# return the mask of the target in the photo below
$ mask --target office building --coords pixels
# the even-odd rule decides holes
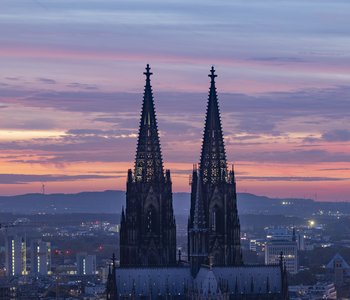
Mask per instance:
[[[50,275],[51,273],[51,244],[50,242],[46,242],[39,240],[35,240],[31,242],[31,274],[44,275]]]
[[[18,276],[27,274],[27,270],[26,263],[27,265],[26,244],[26,240],[24,235],[18,234],[11,234],[5,236],[5,258],[6,276]]]
[[[272,240],[266,243],[265,250],[265,264],[270,265],[276,265],[280,262],[281,256],[282,252],[284,262],[286,266],[287,271],[292,274],[296,274],[298,271],[298,250],[296,241],[284,240]]]
[[[96,275],[96,255],[90,255],[86,253],[78,253],[77,256],[77,275],[83,276],[81,275]]]

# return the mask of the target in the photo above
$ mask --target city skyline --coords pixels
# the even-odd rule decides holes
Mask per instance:
[[[217,84],[228,162],[235,164],[238,192],[246,192],[276,197],[304,197],[335,201],[349,201],[350,132],[347,128],[350,119],[349,84],[349,43],[346,38],[350,27],[346,9],[350,5],[343,1],[328,2],[319,0],[312,4],[299,1],[271,1],[267,3],[238,1],[230,4],[220,0],[215,6],[208,1],[195,2],[174,2],[163,6],[159,0],[145,4],[139,1],[119,2],[106,1],[102,6],[99,1],[89,1],[75,7],[68,1],[5,1],[0,4],[1,61],[0,100],[1,106],[0,131],[1,163],[0,182],[3,195],[41,191],[41,185],[45,182],[47,192],[75,192],[89,190],[124,189],[127,170],[133,166],[144,80],[142,73],[147,62],[153,70],[152,84],[157,111],[164,163],[172,172],[174,191],[189,191],[188,179],[194,163],[198,163],[209,84],[208,73],[212,64],[217,70]],[[296,12],[301,21],[296,26],[294,17]]]

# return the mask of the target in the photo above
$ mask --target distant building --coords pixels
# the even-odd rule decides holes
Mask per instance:
[[[283,228],[279,227],[277,228],[268,228],[266,236],[267,240],[292,240],[292,234],[289,230],[288,228]]]
[[[17,299],[16,291],[16,287],[6,278],[0,278],[0,299],[10,299]]]
[[[266,240],[264,239],[251,239],[249,245],[249,250],[255,252],[263,252],[265,250]]]
[[[281,252],[283,255],[283,259],[286,266],[287,271],[292,274],[296,274],[298,271],[298,250],[296,241],[282,240],[271,240],[266,244],[265,249],[265,264],[269,265],[274,264],[279,264]]]
[[[325,267],[327,272],[328,278],[328,279],[333,281],[337,287],[341,287],[345,284],[349,284],[350,282],[350,267],[349,265],[339,253],[337,253],[329,262]]]
[[[11,235],[6,235],[5,240],[5,258],[6,276],[13,276],[26,275],[27,273],[26,262],[27,264],[26,247],[26,240],[24,236],[19,234],[15,234]]]
[[[294,227],[292,231],[289,228],[285,227],[280,227],[276,228],[270,228],[267,230],[266,237],[267,240],[291,240],[295,239],[296,243],[297,242],[299,252],[300,251],[304,251],[305,249],[305,237],[303,233],[304,232],[298,231],[298,233]]]
[[[109,268],[107,267],[103,267],[98,270],[99,278],[100,278],[102,283],[105,284],[106,284],[108,278]]]
[[[301,285],[295,286],[290,286],[289,288],[290,300],[310,300],[327,299],[334,300],[338,299],[337,296],[337,292],[333,283],[317,283],[316,285],[310,286]]]
[[[303,233],[302,232],[298,232],[296,235],[296,241],[298,246],[298,250],[300,251],[304,251],[306,250],[305,245],[305,237]]]
[[[249,246],[249,250],[255,252],[257,251],[257,243],[256,239],[251,239],[250,242]]]
[[[77,256],[77,275],[81,275],[79,276],[86,275],[96,275],[96,255],[89,255],[86,253],[78,253]]]
[[[100,295],[105,293],[105,290],[106,288],[104,284],[92,284],[90,283],[84,287],[84,290],[85,294],[90,295]]]
[[[50,275],[51,273],[51,244],[50,242],[46,242],[39,240],[35,240],[31,242],[31,274],[42,275]]]

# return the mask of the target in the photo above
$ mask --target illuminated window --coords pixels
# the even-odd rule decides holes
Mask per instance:
[[[83,275],[86,275],[86,261],[84,257],[83,260]]]
[[[11,251],[12,259],[12,263],[11,268],[13,277],[15,274],[15,241],[13,240],[11,240],[11,245],[12,247]]]

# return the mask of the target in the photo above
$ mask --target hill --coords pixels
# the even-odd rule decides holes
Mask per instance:
[[[108,190],[100,192],[84,192],[73,194],[28,194],[12,196],[0,196],[0,212],[8,212],[18,214],[29,214],[46,213],[50,214],[75,213],[119,213],[123,205],[125,205],[125,191],[116,191]],[[238,208],[240,214],[261,214],[274,215],[279,214],[293,216],[309,216],[313,214],[324,214],[335,213],[340,210],[343,214],[350,214],[350,203],[342,202],[316,202],[310,199],[275,199],[263,196],[259,196],[247,193],[238,193]],[[189,193],[174,193],[174,206],[175,214],[180,215],[189,215],[190,197]]]

